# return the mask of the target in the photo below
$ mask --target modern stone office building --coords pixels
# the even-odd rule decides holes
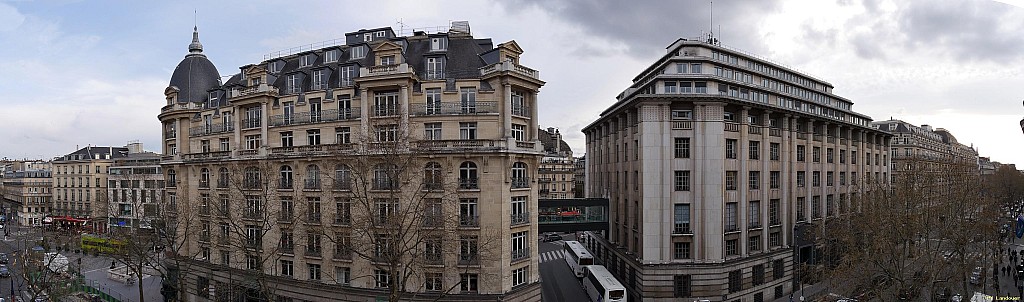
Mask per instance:
[[[166,103],[158,117],[163,126],[163,163],[169,203],[179,205],[176,211],[199,209],[196,230],[178,230],[198,234],[179,255],[197,259],[184,277],[189,285],[178,292],[192,302],[252,292],[258,287],[268,287],[279,301],[362,301],[385,298],[399,285],[410,299],[536,301],[540,299],[537,245],[537,185],[535,172],[544,151],[539,141],[538,90],[543,84],[537,71],[521,65],[522,48],[513,40],[495,45],[490,38],[473,38],[466,22],[454,22],[448,32],[414,32],[405,36],[388,27],[350,32],[339,42],[310,49],[269,55],[259,63],[243,66],[223,83],[213,63],[206,57],[196,31],[185,59],[177,66],[165,91]],[[382,260],[395,255],[398,242],[416,242],[399,266]],[[422,209],[417,215],[408,209]]]
[[[789,295],[793,289],[794,255],[809,254],[812,246],[794,248],[794,227],[850,211],[850,201],[863,192],[865,183],[888,180],[890,134],[871,128],[871,118],[852,110],[852,101],[832,93],[832,84],[756,56],[697,40],[679,39],[666,48],[668,52],[634,78],[633,84],[618,96],[615,103],[583,130],[587,138],[587,197],[608,197],[610,201],[610,228],[604,236],[596,235],[586,243],[627,288],[631,301],[676,301],[680,298],[699,298],[714,301],[768,301]]]

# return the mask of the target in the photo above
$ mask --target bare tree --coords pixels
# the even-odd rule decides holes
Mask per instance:
[[[976,167],[967,163],[951,163],[919,158],[914,158],[901,162],[891,183],[880,180],[864,185],[863,193],[852,198],[851,210],[834,217],[824,219],[813,228],[825,251],[826,264],[818,271],[835,290],[842,294],[852,296],[875,296],[885,301],[914,300],[923,293],[962,292],[968,288],[969,274],[977,265],[987,269],[996,257],[999,246],[995,224],[990,218],[996,209],[992,200],[983,197]]]
[[[375,286],[387,290],[388,301],[398,301],[412,297],[440,299],[460,288],[462,280],[442,288],[441,278],[446,268],[457,267],[468,273],[472,267],[500,258],[500,236],[479,230],[480,223],[477,203],[460,205],[458,190],[478,188],[477,177],[458,174],[452,159],[429,154],[420,148],[431,142],[410,140],[409,131],[396,120],[379,119],[370,127],[374,133],[363,138],[362,149],[356,150],[355,156],[341,157],[328,162],[334,165],[335,173],[325,175],[341,193],[337,198],[335,223],[346,227],[336,230],[333,237],[329,233],[331,229],[307,228],[310,234],[322,234],[335,245],[334,258],[347,259],[353,255],[370,263],[368,268],[353,273],[351,279],[371,279]]]

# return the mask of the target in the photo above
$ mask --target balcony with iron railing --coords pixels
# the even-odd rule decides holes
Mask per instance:
[[[512,106],[511,111],[512,115],[517,116],[525,117],[527,118],[531,117],[531,114],[530,107],[526,106]]]
[[[350,248],[346,247],[337,247],[332,255],[332,259],[343,260],[352,260],[352,251]]]
[[[371,113],[376,117],[392,116],[396,116],[400,114],[400,112],[398,104],[389,104],[385,105],[374,105],[372,108]]]
[[[188,161],[197,160],[197,161],[204,160],[224,158],[230,157],[231,154],[230,151],[211,151],[213,152],[190,153],[183,155],[183,159]]]
[[[257,180],[248,179],[243,181],[243,189],[253,190],[256,189],[261,189],[262,187],[262,182],[259,180]]]
[[[424,152],[437,151],[482,151],[497,150],[501,149],[500,141],[467,139],[465,140],[426,140],[414,141],[412,148],[418,151]]]
[[[516,226],[520,225],[529,224],[530,222],[530,214],[529,210],[521,213],[513,213],[510,215],[511,221],[511,226]]]
[[[440,215],[425,215],[422,219],[422,226],[426,228],[438,228],[444,226],[444,218]]]
[[[318,246],[307,246],[304,256],[309,257],[321,257],[322,255],[322,251],[320,247]]]
[[[294,254],[294,244],[282,243],[280,247],[279,248],[279,252],[285,254]]]
[[[198,187],[201,189],[206,189],[210,188],[210,182],[209,180],[205,180],[207,181],[200,180],[198,184]]]
[[[433,104],[410,104],[410,115],[417,116],[444,115],[470,115],[485,114],[500,113],[496,102],[492,102],[478,101],[472,104],[452,103],[445,102]]]
[[[324,110],[312,112],[307,112],[288,114],[275,115],[271,117],[270,125],[275,127],[279,126],[298,125],[326,122],[341,121],[358,119],[362,113],[358,107],[353,108],[337,109]]]
[[[336,179],[333,181],[332,188],[333,190],[342,191],[351,191],[352,186],[351,184],[351,180],[349,179]]]
[[[479,255],[477,254],[460,254],[459,257],[458,261],[458,265],[475,265],[479,264]]]
[[[228,183],[230,182],[226,179],[218,179],[217,184],[217,188],[228,188]]]
[[[306,214],[306,219],[305,223],[310,224],[320,224],[321,222],[321,213],[313,212]]]
[[[230,97],[239,97],[251,95],[261,93],[276,91],[276,89],[271,89],[271,86],[265,84],[261,84],[254,86],[249,86],[245,87],[235,88],[230,91]]]
[[[399,189],[399,183],[397,180],[387,179],[373,179],[372,184],[372,190],[395,190]]]
[[[200,206],[199,210],[199,214],[202,215],[210,215],[211,213],[211,207],[209,206]]]
[[[242,129],[246,129],[257,128],[261,127],[262,123],[260,118],[246,118],[242,120]]]
[[[529,177],[513,177],[511,180],[511,189],[529,188],[530,186],[530,181]]]
[[[355,150],[355,145],[351,144],[319,144],[317,145],[310,145],[286,147],[276,147],[270,148],[269,153],[272,156],[304,155],[327,155],[337,153],[343,153],[350,152]]]
[[[460,178],[459,181],[459,189],[466,190],[474,190],[479,189],[478,179],[474,177],[475,178]]]
[[[250,219],[261,219],[263,216],[263,212],[259,210],[246,209],[243,214],[243,218]]]
[[[291,179],[279,179],[278,184],[278,189],[281,190],[289,190],[293,189],[293,180]]]
[[[444,257],[443,259],[443,254],[439,253],[425,253],[424,256],[424,262],[429,265],[442,265],[443,263]]]
[[[528,247],[521,247],[523,248],[512,250],[511,253],[511,261],[514,262],[527,259],[530,257],[530,248]]]
[[[304,184],[303,189],[306,190],[320,190],[321,188],[321,181],[318,179],[306,179],[305,181],[304,179]]]
[[[459,226],[462,227],[479,227],[480,223],[478,215],[460,215],[459,220]]]
[[[294,213],[291,211],[283,211],[278,214],[278,221],[284,223],[290,223],[295,220],[294,219]]]
[[[681,223],[679,224],[675,224],[673,229],[673,233],[672,234],[682,235],[689,234],[693,234],[689,223]]]
[[[335,214],[334,217],[333,221],[333,225],[346,226],[351,224],[351,216],[349,215],[341,215]]]
[[[233,124],[226,124],[220,123],[218,124],[204,125],[190,128],[189,131],[190,136],[200,136],[231,132],[235,129]]]

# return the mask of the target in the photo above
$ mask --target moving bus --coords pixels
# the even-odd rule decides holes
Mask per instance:
[[[81,248],[84,253],[92,253],[97,252],[107,254],[112,254],[120,252],[124,247],[125,243],[122,241],[106,238],[96,237],[82,234],[81,239]]]
[[[626,302],[627,299],[625,295],[626,291],[623,285],[602,265],[592,265],[585,268],[587,272],[583,280],[583,286],[591,301],[596,302]]]
[[[584,277],[583,267],[595,264],[593,256],[582,244],[577,241],[565,241],[563,250],[565,255],[564,258],[571,269],[578,279]]]

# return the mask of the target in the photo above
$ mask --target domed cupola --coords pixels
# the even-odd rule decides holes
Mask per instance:
[[[220,76],[215,66],[202,52],[203,48],[199,40],[197,27],[194,28],[192,43],[189,46],[189,53],[185,57],[177,66],[174,71],[170,80],[169,86],[178,88],[177,103],[186,103],[190,102],[197,103],[205,102],[207,98],[207,90],[220,86]]]

